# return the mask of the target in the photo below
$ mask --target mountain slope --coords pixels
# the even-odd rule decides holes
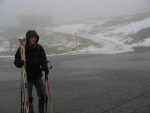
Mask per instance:
[[[48,55],[57,54],[78,54],[87,53],[96,54],[94,53],[103,54],[112,54],[124,52],[145,51],[149,51],[150,43],[150,12],[145,13],[113,18],[105,18],[107,19],[101,18],[89,19],[75,22],[67,24],[59,25],[35,28],[35,29],[39,34],[41,38],[40,39],[39,43],[41,43],[44,47]],[[17,40],[17,37],[24,37],[24,29],[21,30],[21,26],[18,28],[2,29],[1,27],[0,32],[0,55],[14,55],[15,52],[19,44]]]
[[[99,18],[87,20],[79,22],[79,21],[75,23],[62,25],[51,28],[50,27],[51,31],[66,33],[71,34],[74,32],[79,33],[77,34],[87,39],[93,40],[95,42],[99,43],[103,45],[104,46],[91,51],[94,51],[96,53],[106,54],[115,53],[125,52],[134,51],[136,47],[140,47],[145,46],[147,47],[150,42],[149,43],[150,33],[150,13],[148,12],[146,13],[145,13],[134,15],[127,16],[115,18],[99,19]]]

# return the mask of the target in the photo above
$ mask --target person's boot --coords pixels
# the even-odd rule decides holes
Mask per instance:
[[[30,101],[29,103],[29,113],[34,113],[33,109],[33,105]]]
[[[44,96],[43,96],[39,98],[39,113],[44,113]]]

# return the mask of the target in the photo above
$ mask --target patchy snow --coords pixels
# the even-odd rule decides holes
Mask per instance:
[[[126,43],[126,41],[131,42],[129,41],[135,40],[133,38],[128,36],[129,34],[136,33],[141,30],[150,27],[150,18],[146,18],[140,21],[136,21],[129,24],[130,23],[122,24],[105,28],[103,28],[103,24],[110,20],[111,19],[104,20],[100,20],[96,19],[79,22],[74,23],[70,24],[65,24],[57,26],[53,26],[44,28],[40,28],[43,29],[45,31],[45,35],[48,35],[54,32],[66,33],[72,35],[71,39],[77,32],[77,34],[78,38],[82,37],[93,41],[101,44],[102,45],[104,46],[100,47],[96,47],[93,45],[91,45],[87,47],[73,51],[69,51],[62,54],[80,54],[84,53],[101,54],[112,54],[124,52],[134,51],[133,47],[137,46],[141,46],[150,47],[150,37],[136,43],[130,44],[130,45]],[[41,43],[49,47],[54,47],[59,46],[59,48],[57,49],[61,50],[65,47],[71,47],[76,43],[72,42],[68,42],[70,41],[60,36],[53,40],[54,41],[48,39],[40,40]],[[7,51],[9,51],[8,50],[10,46],[10,42],[4,38],[2,37],[0,37],[0,52]],[[129,17],[125,18],[123,19],[128,19]]]
[[[0,37],[0,52],[4,52],[10,50],[10,42],[2,37]]]
[[[115,26],[113,31],[111,31],[112,33],[117,34],[121,33],[127,35],[133,33],[135,33],[145,28],[150,27],[150,18],[146,18],[148,19],[144,19],[141,21],[133,22],[133,23],[122,26]]]
[[[107,21],[90,20],[82,23],[71,24],[56,26],[50,29],[52,31],[71,34],[76,33],[79,37],[81,36],[88,39],[92,40],[95,42],[97,42],[103,45],[104,46],[100,48],[96,48],[91,46],[87,48],[87,51],[90,53],[96,53],[107,54],[111,54],[125,52],[134,51],[133,47],[136,46],[146,46],[146,47],[150,45],[150,38],[147,39],[131,45],[126,44],[125,42],[127,41],[131,41],[133,39],[130,37],[122,37],[130,34],[135,33],[142,29],[150,27],[150,18],[147,18],[140,21],[137,21],[129,24],[113,26],[113,30],[112,28],[110,29],[102,30],[101,31],[102,27],[101,25]],[[74,52],[79,53],[83,51],[84,50],[79,50]],[[94,29],[95,26],[98,26],[99,29]],[[91,33],[91,31],[93,32],[94,30],[94,33]],[[121,36],[119,35],[122,34]]]
[[[137,46],[138,47],[139,46],[150,47],[150,38],[146,38],[148,39],[145,39],[139,42],[133,44],[133,46]]]

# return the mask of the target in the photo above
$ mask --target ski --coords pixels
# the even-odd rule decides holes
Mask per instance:
[[[29,104],[27,100],[27,94],[26,90],[27,80],[27,76],[25,68],[26,68],[26,64],[25,51],[26,38],[22,39],[19,39],[20,46],[19,50],[20,48],[20,56],[22,61],[23,59],[24,63],[24,64],[21,68],[21,113],[29,113]]]

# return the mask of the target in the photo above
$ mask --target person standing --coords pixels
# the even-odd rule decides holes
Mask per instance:
[[[25,69],[27,74],[27,81],[28,85],[27,89],[28,93],[29,111],[29,113],[34,113],[33,108],[33,96],[32,94],[33,86],[35,86],[39,100],[39,113],[44,113],[44,99],[46,94],[45,89],[44,80],[43,82],[42,75],[43,77],[42,71],[45,71],[45,78],[48,79],[49,70],[48,70],[46,54],[45,55],[45,51],[42,46],[43,45],[38,44],[39,38],[40,38],[36,31],[34,30],[30,30],[26,32],[26,38],[25,51],[26,65]],[[16,51],[14,63],[16,67],[20,68],[24,65],[24,61],[22,60],[21,59],[19,48],[18,47],[17,53]]]

